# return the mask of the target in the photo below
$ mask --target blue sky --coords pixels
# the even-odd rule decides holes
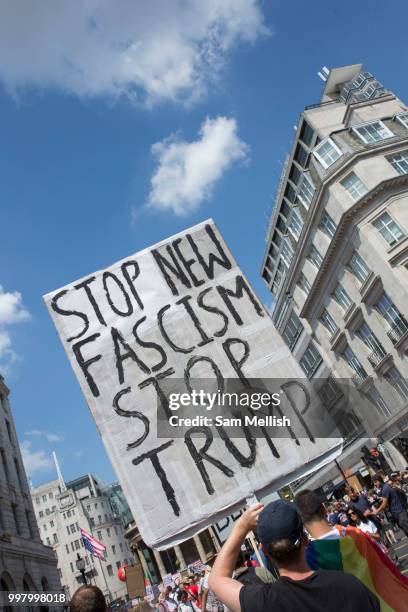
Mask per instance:
[[[83,2],[33,4],[36,15],[27,15],[27,3],[9,0],[0,7],[0,176],[1,228],[0,251],[0,369],[7,377],[17,429],[35,485],[54,477],[50,456],[55,448],[67,480],[89,470],[109,481],[115,477],[79,388],[40,296],[211,216],[215,220],[243,270],[266,305],[272,302],[259,276],[267,222],[283,159],[289,150],[300,111],[306,105],[319,101],[322,85],[316,73],[321,68],[361,62],[387,87],[408,101],[406,34],[408,6],[400,0],[387,11],[382,2],[343,2],[337,9],[328,2],[224,0],[177,2],[95,2],[95,14],[86,13]],[[173,183],[166,172],[183,167],[191,174]],[[124,63],[122,49],[125,40],[129,54]]]

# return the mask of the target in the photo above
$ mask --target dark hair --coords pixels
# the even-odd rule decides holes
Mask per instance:
[[[351,506],[351,507],[348,508],[347,514],[350,518],[350,514],[353,513],[357,516],[360,521],[364,523],[368,523],[368,520],[360,510]],[[351,521],[353,523],[355,522],[352,518]]]
[[[295,503],[301,515],[302,520],[304,523],[308,523],[321,520],[325,518],[325,510],[319,496],[314,491],[306,489],[302,491],[295,496]]]
[[[284,539],[276,540],[270,543],[265,551],[268,557],[269,557],[274,561],[282,565],[293,562],[297,560],[301,552],[301,538],[298,543],[294,544],[288,539]]]
[[[105,612],[107,608],[105,598],[101,590],[97,586],[91,585],[82,585],[74,594],[70,603],[70,612]]]

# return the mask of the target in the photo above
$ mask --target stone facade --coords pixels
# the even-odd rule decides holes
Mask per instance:
[[[106,492],[103,483],[93,475],[88,474],[65,484],[56,480],[32,489],[31,494],[41,537],[44,542],[52,546],[58,559],[58,567],[64,588],[68,596],[72,596],[76,589],[83,584],[82,574],[77,568],[76,563],[79,557],[85,560],[85,574],[88,582],[99,586],[110,602],[127,595],[126,585],[117,578],[118,568],[132,563],[132,555],[127,542],[124,537],[124,523],[111,504],[112,494]],[[83,544],[80,528],[84,529],[95,538],[107,546],[106,560],[99,560],[88,553]]]
[[[406,105],[379,83],[360,64],[331,70],[328,74],[321,103],[306,108],[301,115],[291,153],[285,165],[268,231],[268,244],[262,267],[262,275],[276,299],[271,317],[307,376],[318,387],[326,409],[334,412],[344,436],[349,440],[365,434],[375,441],[384,441],[392,456],[391,465],[397,469],[405,466],[408,459],[387,442],[395,439],[408,427],[408,113]],[[357,411],[342,414],[341,383],[347,381],[357,395]]]
[[[16,435],[9,399],[9,391],[0,375],[0,582],[0,591],[44,591],[61,592],[61,583],[58,575],[56,558],[51,546],[47,546],[42,543],[36,522],[28,484]]]

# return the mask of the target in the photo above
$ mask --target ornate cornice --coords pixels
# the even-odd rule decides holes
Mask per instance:
[[[388,188],[394,186],[408,184],[408,175],[401,175],[383,181],[352,206],[349,210],[342,215],[335,234],[326,252],[321,265],[308,296],[304,304],[300,313],[300,317],[309,319],[318,294],[326,278],[330,268],[334,260],[344,236],[354,222],[354,217],[360,210],[369,205],[372,200],[382,192]]]

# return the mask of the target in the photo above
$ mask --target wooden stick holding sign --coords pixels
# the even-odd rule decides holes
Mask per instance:
[[[250,531],[247,536],[247,538],[250,542],[252,547],[253,548],[257,559],[261,567],[265,568],[266,567],[263,559],[260,553],[258,548],[258,544],[255,538],[253,531]],[[255,494],[254,494],[246,498],[246,503],[248,507],[252,506],[259,503],[259,501]]]

